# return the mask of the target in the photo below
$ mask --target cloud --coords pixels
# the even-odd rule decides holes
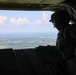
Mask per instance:
[[[46,20],[47,22],[48,18],[48,13],[44,12],[43,13],[43,20]]]
[[[44,22],[49,23],[50,18],[51,14],[52,14],[51,12],[49,17],[49,15],[48,12],[43,12],[43,16],[42,17]]]
[[[23,23],[30,24],[31,24],[29,20],[30,19],[25,18],[21,18],[15,19],[17,18],[12,18],[11,17],[10,22],[16,25],[22,25]]]
[[[8,18],[5,16],[1,16],[0,14],[0,23],[1,25],[5,25],[4,21]]]
[[[35,20],[34,24],[37,25],[41,24],[41,20],[39,19],[37,20]]]
[[[45,23],[49,23],[49,16],[48,12],[43,12],[42,17],[42,18],[35,20],[34,24],[37,25],[41,24],[42,22]]]

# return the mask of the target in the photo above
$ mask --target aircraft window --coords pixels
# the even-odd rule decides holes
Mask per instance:
[[[57,31],[56,30],[53,26],[51,22],[50,24],[49,21],[50,17],[53,12],[49,11],[20,11],[4,10],[0,10],[0,49],[5,48],[21,49],[29,48],[33,48],[37,47],[41,45],[42,46],[51,45],[55,45]]]

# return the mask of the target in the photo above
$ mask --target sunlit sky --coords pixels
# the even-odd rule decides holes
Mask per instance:
[[[14,33],[19,32],[52,32],[50,33],[54,32],[58,32],[57,31],[53,26],[51,22],[49,22],[49,20],[51,16],[51,14],[54,12],[48,11],[21,11],[7,10],[0,10],[0,33],[11,33],[16,32]]]

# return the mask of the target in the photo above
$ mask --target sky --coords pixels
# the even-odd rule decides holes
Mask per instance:
[[[0,10],[0,33],[12,33],[16,32],[14,33],[21,32],[52,32],[50,33],[54,32],[58,32],[57,31],[53,26],[51,22],[49,22],[51,15],[53,12],[51,11],[25,11],[11,10]]]

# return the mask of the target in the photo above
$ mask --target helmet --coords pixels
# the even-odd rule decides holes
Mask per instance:
[[[51,15],[51,19],[49,21],[53,23],[54,23],[54,21],[55,19],[57,24],[59,22],[60,25],[64,24],[68,24],[70,21],[70,16],[67,11],[61,10],[59,11],[57,11]]]

